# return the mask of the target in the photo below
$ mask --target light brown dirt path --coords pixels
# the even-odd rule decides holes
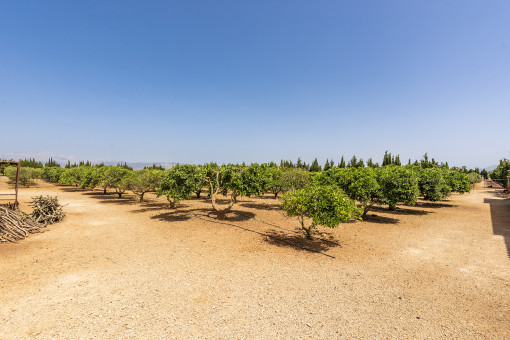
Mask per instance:
[[[17,244],[0,244],[0,338],[212,338],[422,338],[487,338],[502,339],[510,337],[510,261],[508,253],[510,203],[491,191],[479,190],[436,204],[421,202],[415,207],[403,207],[392,213],[378,208],[369,221],[346,224],[334,230],[326,230],[313,242],[304,242],[301,233],[295,233],[296,221],[283,216],[275,200],[268,198],[241,199],[234,214],[224,224],[207,217],[208,203],[205,199],[185,201],[175,212],[167,209],[163,201],[150,196],[148,203],[140,204],[129,199],[119,200],[112,196],[39,183],[38,187],[21,191],[23,201],[36,194],[58,194],[69,214],[63,222],[50,227],[47,233],[33,235]],[[0,192],[5,186],[5,178],[0,176]]]

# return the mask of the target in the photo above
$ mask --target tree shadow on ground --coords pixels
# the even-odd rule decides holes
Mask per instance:
[[[256,198],[265,200],[269,200],[277,202],[279,201],[278,198],[275,198],[274,195],[264,195],[260,196],[256,196]],[[280,197],[279,195],[278,197]]]
[[[245,221],[253,219],[255,216],[255,214],[251,212],[245,211],[231,210],[233,211],[231,211],[227,213],[225,219],[222,221]],[[211,217],[216,217],[214,210],[210,209],[206,210],[203,211],[207,211],[207,215]]]
[[[109,192],[105,194],[101,192],[93,191],[91,192],[83,192],[83,195],[89,196],[91,198],[99,200],[99,203],[109,204],[128,205],[132,205],[140,203],[138,197],[128,194],[124,193],[123,196],[119,198],[117,194],[113,192]]]
[[[194,217],[203,217],[211,219],[214,219],[219,222],[221,221],[228,222],[237,222],[250,220],[254,218],[255,214],[251,212],[241,211],[231,211],[227,214],[225,218],[221,220],[217,220],[216,215],[214,210],[210,209],[196,208],[198,209],[179,209],[183,207],[177,206],[177,208],[171,211],[166,212],[158,215],[152,216],[151,219],[156,219],[168,221],[172,222],[175,221],[184,221]]]
[[[446,208],[455,207],[457,206],[449,203],[444,203],[444,201],[442,202],[417,202],[415,206],[417,207],[430,208]]]
[[[365,222],[373,223],[386,224],[398,224],[399,222],[399,220],[394,218],[388,217],[373,214],[369,214],[362,220]]]
[[[241,203],[240,206],[248,208],[256,209],[261,210],[279,210],[281,209],[279,205],[280,204],[272,203],[274,204],[268,203],[254,203],[251,202],[247,203]]]
[[[323,252],[328,250],[333,247],[342,246],[338,243],[327,240],[320,238],[314,237],[310,240],[305,237],[304,232],[300,233],[296,233],[290,234],[285,232],[277,231],[268,231],[265,235],[264,241],[269,244],[274,245],[281,247],[289,247],[293,248],[297,250],[304,251],[314,252],[323,254]]]
[[[485,198],[483,202],[490,205],[491,218],[493,230],[493,234],[496,235],[503,236],[505,243],[507,252],[507,256],[510,260],[510,199],[495,199]]]
[[[59,188],[59,189],[65,192],[81,192],[86,193],[85,189],[83,189],[79,187],[63,187]]]
[[[171,205],[167,202],[152,202],[144,201],[142,202],[138,202],[142,207],[139,209],[133,210],[130,212],[135,213],[141,213],[149,211],[169,210]],[[176,205],[176,209],[181,209],[190,207],[188,206],[190,205],[183,204],[179,203],[181,204]]]
[[[396,215],[426,215],[432,213],[424,210],[397,207],[396,210],[389,210],[385,208],[379,206],[375,206],[370,209],[371,212],[376,212],[389,214]]]
[[[139,203],[138,199],[136,199],[132,197],[123,197],[119,198],[118,196],[111,196],[109,197],[102,197],[102,198],[99,202],[99,203],[108,204],[127,205],[134,205]]]
[[[168,222],[180,222],[189,220],[194,217],[188,212],[190,211],[182,211],[174,210],[176,211],[171,211],[153,216],[150,218]]]
[[[271,239],[278,242],[273,245],[293,247],[300,250],[317,253],[331,258],[335,258],[334,256],[324,253],[320,248],[324,247],[328,249],[334,246],[341,246],[339,243],[329,240],[314,238],[307,245],[315,245],[314,248],[307,247],[306,238],[302,235],[297,234],[289,236],[287,233],[278,233],[274,231],[262,232],[232,223],[228,220],[214,220],[209,217],[211,215],[195,215],[196,218],[212,223],[220,224],[237,228],[249,232],[257,234],[263,237],[265,241],[269,243]],[[296,238],[296,242],[292,242],[293,238]],[[323,244],[323,247],[318,245]]]

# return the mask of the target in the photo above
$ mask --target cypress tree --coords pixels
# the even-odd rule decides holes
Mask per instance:
[[[341,160],[338,166],[340,168],[345,168],[346,166],[346,164],[343,156],[342,155]]]
[[[400,166],[401,166],[401,162],[398,154],[395,158],[394,163],[395,165]]]
[[[317,158],[315,158],[315,159],[311,165],[310,167],[310,171],[313,172],[317,172],[321,171],[321,167],[318,162]]]
[[[356,167],[358,163],[357,160],[356,156],[354,154],[350,161],[348,165],[348,167]]]
[[[330,164],[329,159],[327,159],[323,169],[325,170],[323,171],[326,171],[330,169],[331,168]]]

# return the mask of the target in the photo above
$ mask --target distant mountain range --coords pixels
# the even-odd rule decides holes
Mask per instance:
[[[51,158],[63,166],[69,161],[72,163],[78,163],[81,161],[88,161],[85,159],[81,159],[73,155],[54,154],[54,153],[44,151],[42,152],[32,152],[14,153],[0,154],[0,159],[11,159],[15,160],[22,159],[31,159],[33,158],[37,161],[44,163],[48,161]],[[125,163],[129,166],[136,170],[142,169],[145,167],[150,167],[154,164],[161,166],[165,168],[170,168],[180,163],[175,162],[126,162],[122,161],[102,160],[96,160],[88,159],[94,164],[103,163],[106,165],[115,165],[121,163]]]

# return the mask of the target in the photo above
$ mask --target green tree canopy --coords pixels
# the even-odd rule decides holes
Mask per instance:
[[[356,218],[360,215],[360,211],[356,206],[353,200],[349,199],[338,186],[328,185],[322,186],[313,184],[301,189],[289,192],[283,195],[282,203],[282,207],[286,212],[288,216],[296,216],[300,222],[302,230],[305,232],[307,238],[311,239],[311,234],[313,229],[320,225],[331,228],[337,227],[340,223],[349,221]]]

